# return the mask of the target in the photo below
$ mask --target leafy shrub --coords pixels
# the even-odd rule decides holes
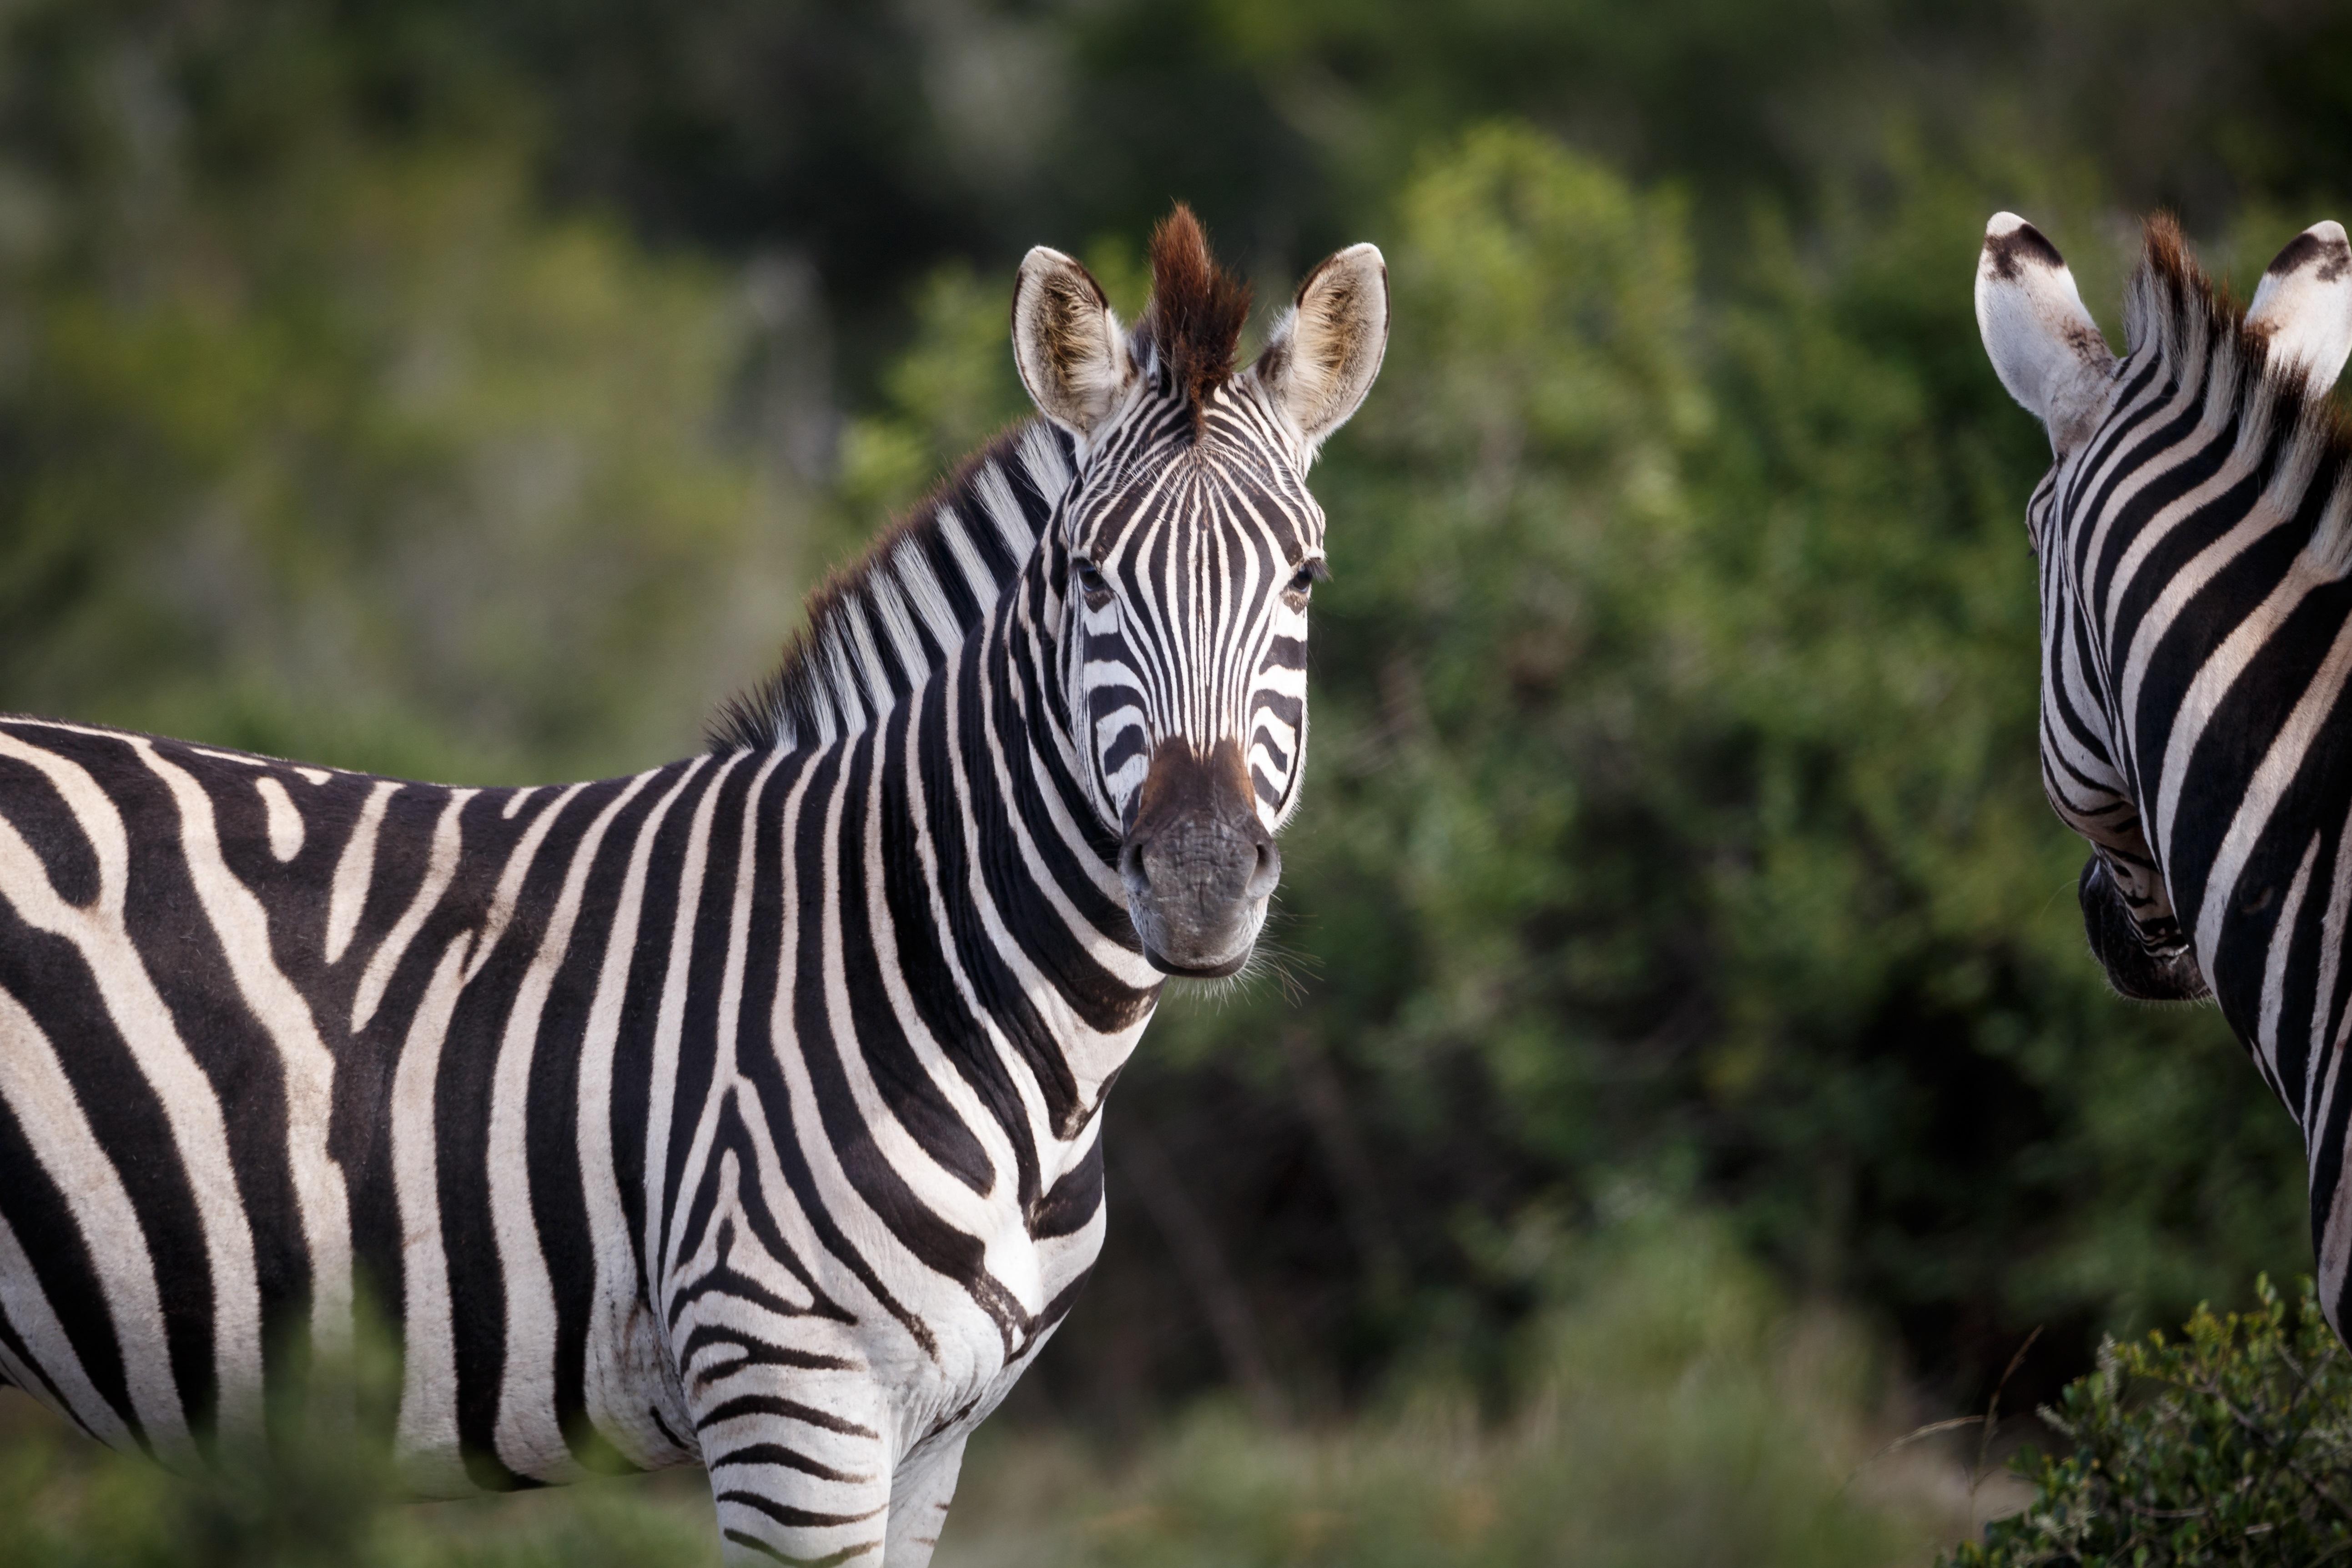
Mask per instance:
[[[1498,1414],[1438,1372],[1408,1378],[1381,1406],[1342,1426],[1281,1428],[1253,1421],[1225,1404],[1203,1405],[1118,1465],[1073,1439],[987,1428],[979,1441],[937,1562],[946,1568],[1529,1568],[1563,1563],[1608,1568],[1875,1568],[1923,1561],[1957,1523],[1924,1481],[1933,1467],[1864,1466],[1879,1426],[1872,1346],[1847,1319],[1818,1309],[1792,1308],[1717,1219],[1658,1206],[1576,1239],[1529,1230],[1516,1244],[1542,1257],[1549,1297],[1512,1356],[1508,1409]]]
[[[0,1430],[16,1429],[0,1452],[0,1561],[16,1568],[709,1568],[719,1556],[705,1482],[698,1471],[623,1481],[601,1480],[550,1493],[411,1506],[399,1502],[379,1455],[356,1443],[322,1442],[290,1451],[268,1468],[239,1468],[203,1484],[178,1478],[142,1459],[110,1454],[33,1415],[19,1395],[0,1394]]]
[[[219,1444],[203,1478],[179,1477],[142,1458],[112,1453],[73,1433],[14,1390],[0,1391],[0,1563],[10,1568],[704,1568],[719,1556],[706,1480],[698,1472],[594,1482],[550,1493],[409,1506],[384,1437],[394,1419],[400,1386],[397,1352],[363,1300],[353,1362],[310,1367],[273,1392],[266,1453]]]
[[[2308,1280],[2293,1312],[2265,1277],[2257,1283],[2258,1309],[2224,1317],[2200,1307],[2179,1341],[2154,1331],[2145,1342],[2104,1344],[2096,1371],[2068,1386],[2042,1418],[2074,1444],[2063,1458],[2027,1452],[2011,1467],[2036,1489],[2031,1505],[1945,1560],[1955,1568],[2165,1568],[2173,1564],[2305,1564],[2336,1559],[2352,1550],[2352,1360],[2325,1321]]]

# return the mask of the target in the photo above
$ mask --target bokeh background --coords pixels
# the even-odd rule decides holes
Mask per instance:
[[[1396,329],[1381,384],[1318,470],[1336,577],[1318,596],[1310,778],[1263,976],[1167,1005],[1110,1111],[1113,1232],[1096,1283],[976,1448],[941,1563],[1922,1563],[2001,1502],[1978,1478],[2096,1344],[2308,1268],[2297,1140],[2215,1014],[2120,1003],[2084,952],[2072,890],[2082,854],[2042,804],[2034,753],[2034,584],[2021,515],[2048,449],[1981,361],[1969,289],[1984,217],[2020,209],[2059,241],[2111,335],[2142,212],[2171,206],[2241,293],[2293,232],[2352,209],[2352,13],[2322,0],[6,0],[0,4],[0,704],[431,779],[504,783],[634,770],[690,751],[713,704],[764,671],[813,580],[1023,405],[1003,338],[1013,266],[1032,242],[1080,252],[1131,313],[1149,226],[1181,197],[1270,308],[1329,248],[1370,237],[1391,258]],[[364,1460],[310,1459],[297,1509],[175,1490],[96,1459],[11,1394],[0,1407],[0,1532],[18,1563],[715,1563],[691,1481],[627,1483],[492,1506],[378,1511]],[[1997,1406],[2016,1418],[1887,1450],[1920,1425]]]

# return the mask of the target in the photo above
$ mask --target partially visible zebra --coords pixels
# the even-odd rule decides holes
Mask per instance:
[[[1253,367],[1234,365],[1248,303],[1181,206],[1154,237],[1152,302],[1130,335],[1077,262],[1041,247],[1022,264],[1012,321],[1018,369],[1045,417],[1003,437],[816,597],[779,674],[725,714],[709,753],[630,778],[517,790],[409,784],[65,722],[0,720],[0,1372],[102,1441],[200,1470],[226,1445],[263,1441],[278,1386],[350,1350],[358,1295],[383,1306],[403,1355],[395,1452],[424,1494],[567,1481],[595,1468],[707,1465],[730,1558],[920,1565],[929,1557],[970,1433],[1066,1313],[1104,1237],[1100,1108],[1170,975],[1226,975],[1246,961],[1280,870],[1273,838],[1298,801],[1308,596],[1324,572],[1324,521],[1303,480],[1318,448],[1370,390],[1387,341],[1386,269],[1370,245],[1340,251],[1310,274]]]
[[[2078,889],[2091,945],[2116,989],[2130,997],[2186,1000],[2211,996],[2304,1131],[2322,1303],[2339,1333],[2351,1327],[2352,1188],[2345,1180],[2352,1088],[2344,1072],[2352,1016],[2352,432],[2326,397],[2352,347],[2352,247],[2336,222],[2315,224],[2279,252],[2242,316],[2199,271],[2170,219],[2152,219],[2126,300],[2127,354],[2116,360],[2087,314],[2059,253],[2032,226],[2007,213],[1991,219],[1976,276],[1976,307],[1985,345],[2005,387],[2046,426],[2055,461],[2028,503],[2029,531],[2040,561],[2042,662],[2040,744],[2046,793],[2061,816],[2094,847]]]

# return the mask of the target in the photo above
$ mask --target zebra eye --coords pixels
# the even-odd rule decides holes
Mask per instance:
[[[1079,588],[1090,605],[1099,608],[1110,596],[1110,585],[1093,563],[1081,558],[1074,562],[1074,569]]]
[[[1286,592],[1302,596],[1308,595],[1316,583],[1328,580],[1328,568],[1322,559],[1315,558],[1307,561],[1299,566],[1286,585]]]

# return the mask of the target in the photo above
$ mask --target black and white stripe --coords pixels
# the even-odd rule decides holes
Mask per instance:
[[[1104,1236],[1099,1108],[1163,984],[1136,931],[1099,752],[1072,731],[1094,688],[1072,597],[1073,541],[1139,541],[1127,658],[1150,675],[1151,733],[1233,745],[1263,711],[1276,809],[1295,788],[1305,609],[1283,587],[1321,530],[1298,479],[1308,451],[1270,378],[1229,382],[1200,424],[1186,389],[1145,374],[1085,431],[1037,422],[1002,438],[816,602],[782,674],[729,714],[709,753],[628,778],[519,790],[444,788],[310,767],[82,725],[0,718],[0,1371],[100,1440],[192,1469],[282,1425],[279,1400],[338,1397],[310,1369],[350,1352],[362,1300],[392,1324],[402,1360],[395,1451],[426,1495],[567,1481],[596,1470],[704,1463],[731,1556],[814,1563],[927,1561],[967,1437],[1066,1314]]]
[[[2050,429],[2056,461],[2028,505],[2040,568],[2042,623],[2042,753],[2046,791],[2061,816],[2093,844],[2081,893],[2091,943],[2119,991],[2151,999],[2213,998],[2305,1134],[2323,1301],[2339,1331],[2347,1326],[2352,1210],[2344,1156],[2352,1095],[2342,1071],[2352,1025],[2352,964],[2345,963],[2352,879],[2352,437],[2326,399],[2352,344],[2352,247],[2334,222],[2315,226],[2280,253],[2242,316],[2206,282],[2168,220],[2155,220],[2126,300],[2127,354],[2116,361],[2089,321],[2058,252],[2032,226],[2003,214],[1990,227],[1977,282],[1979,323],[2002,381]]]

